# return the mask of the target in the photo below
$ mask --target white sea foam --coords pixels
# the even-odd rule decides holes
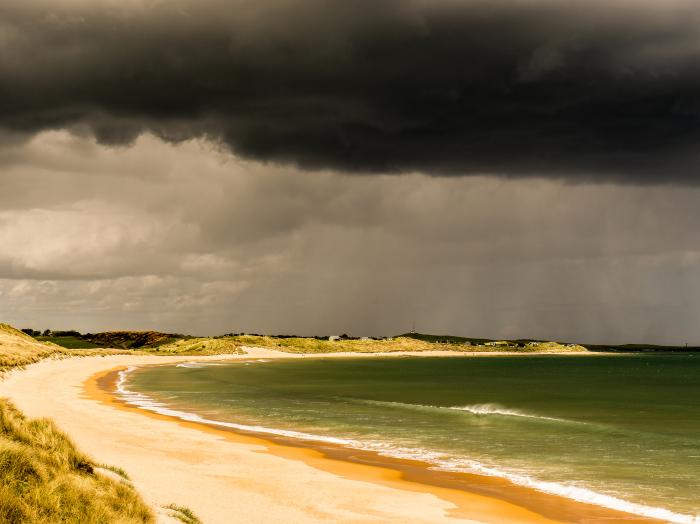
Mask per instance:
[[[127,403],[149,411],[164,415],[175,417],[186,421],[202,423],[239,430],[305,440],[331,443],[360,449],[362,447],[360,443],[354,440],[323,436],[296,431],[270,428],[264,426],[240,424],[204,418],[197,414],[169,408],[165,404],[158,402],[143,394],[126,389],[125,384],[128,374],[136,368],[131,367],[119,372],[116,387],[120,399]]]
[[[468,472],[503,478],[517,485],[528,487],[543,492],[598,506],[673,523],[691,524],[700,523],[700,516],[696,516],[677,513],[670,510],[631,502],[617,497],[596,492],[587,488],[573,485],[538,480],[526,475],[508,472],[495,468],[486,466],[476,461],[468,461],[448,460],[439,465],[439,469]]]
[[[489,403],[485,404],[477,404],[473,405],[448,407],[448,409],[460,411],[465,411],[477,415],[490,415],[511,416],[537,419],[564,422],[572,422],[564,419],[553,417],[544,416],[527,412],[521,410],[504,407],[498,404]]]
[[[217,366],[222,365],[221,363],[209,362],[184,362],[176,365],[176,367],[183,368],[188,368],[195,369],[213,366]]]
[[[329,443],[362,450],[372,451],[384,456],[421,461],[438,470],[470,473],[503,478],[514,484],[581,502],[677,524],[700,524],[700,516],[677,513],[670,510],[636,503],[613,496],[599,493],[587,488],[574,485],[539,480],[527,475],[511,472],[483,464],[477,461],[452,458],[430,450],[396,447],[388,443],[331,437],[289,430],[278,429],[255,425],[240,424],[204,418],[197,414],[169,408],[165,404],[158,402],[143,394],[126,389],[126,380],[129,373],[136,368],[131,367],[126,370],[120,371],[117,382],[117,391],[120,398],[127,403],[149,411],[178,418],[183,420],[257,433],[304,440]],[[499,415],[551,419],[492,404],[480,404],[469,406],[441,408],[468,412],[481,415]],[[439,408],[435,406],[424,406],[412,404],[405,404],[419,408]],[[374,403],[391,404],[402,404],[389,402],[369,401]]]
[[[460,411],[480,416],[493,415],[518,417],[548,421],[565,422],[575,424],[586,424],[586,423],[559,418],[540,415],[502,406],[498,404],[491,403],[462,406],[454,406],[450,407],[387,401],[380,401],[361,399],[352,399],[346,398],[343,400],[348,400],[359,403],[425,411],[425,410],[434,411]]]

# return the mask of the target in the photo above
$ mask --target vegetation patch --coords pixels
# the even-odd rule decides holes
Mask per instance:
[[[127,472],[123,468],[116,466],[104,464],[100,464],[98,467],[112,472],[120,477],[127,482],[131,480]]]
[[[150,510],[130,484],[122,482],[116,482],[104,476],[96,474],[91,460],[77,450],[70,440],[47,419],[28,420],[6,400],[0,400],[0,522],[31,524],[50,524],[57,523],[92,524],[118,522],[123,524],[150,523],[155,520]]]
[[[49,342],[68,349],[93,349],[103,347],[89,341],[73,336],[39,336],[35,339],[41,342]]]
[[[425,335],[413,333],[385,339],[371,338],[352,338],[344,335],[339,337],[274,337],[258,335],[232,335],[225,338],[241,346],[265,347],[295,353],[322,353],[345,352],[368,353],[411,351],[411,352],[430,351],[491,352],[497,351],[530,353],[535,352],[578,352],[587,351],[582,346],[552,342],[528,341],[493,341],[486,339],[471,339],[460,337]]]
[[[72,356],[79,356],[116,354],[120,351],[99,349],[95,350],[78,350],[66,348],[48,341],[40,341],[6,324],[0,324],[0,373],[18,367],[22,367],[39,361],[46,358],[64,358]]]
[[[114,331],[83,334],[75,330],[46,330],[42,331],[26,328],[22,332],[41,342],[50,342],[69,349],[86,349],[103,348],[130,349],[153,348],[179,340],[193,338],[185,335],[164,333],[155,331]]]
[[[154,353],[162,355],[206,355],[229,354],[241,354],[244,352],[236,341],[229,337],[194,337],[196,338],[181,339],[149,350],[150,353]]]
[[[183,335],[170,334],[153,331],[111,331],[101,333],[80,335],[83,339],[94,344],[104,347],[127,349],[154,348],[174,341],[183,338],[190,338]]]
[[[170,504],[163,507],[166,509],[171,510],[170,515],[186,524],[202,524],[202,521],[188,508],[183,506],[179,506],[174,504]]]

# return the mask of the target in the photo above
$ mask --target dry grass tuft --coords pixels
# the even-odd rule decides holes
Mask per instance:
[[[68,438],[47,419],[28,420],[6,400],[0,400],[0,522],[35,524],[72,523],[81,524],[116,523],[126,524],[154,522],[152,513],[130,484],[115,481],[95,473],[93,463],[84,455],[78,451]]]
[[[175,504],[170,504],[164,507],[164,508],[172,511],[168,514],[186,524],[202,524],[202,521],[188,508],[183,506],[179,506]]]

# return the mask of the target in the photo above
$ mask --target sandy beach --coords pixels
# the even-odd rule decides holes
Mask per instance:
[[[128,472],[136,487],[156,510],[172,503],[189,507],[207,524],[232,522],[243,523],[285,522],[290,523],[454,523],[485,522],[539,524],[570,521],[552,517],[552,512],[540,512],[505,500],[476,493],[412,481],[396,469],[353,463],[304,447],[287,446],[252,436],[236,434],[145,412],[122,404],[97,387],[97,378],[124,367],[192,361],[257,358],[309,358],[304,356],[257,348],[246,348],[248,354],[206,357],[165,357],[126,355],[47,360],[9,374],[0,384],[0,396],[9,398],[29,417],[50,417],[86,452],[98,462],[119,466]],[[599,521],[650,522],[619,514],[601,512]],[[368,355],[334,354],[317,356],[348,357]],[[168,517],[160,510],[159,519],[167,523]],[[450,352],[429,352],[436,356]]]

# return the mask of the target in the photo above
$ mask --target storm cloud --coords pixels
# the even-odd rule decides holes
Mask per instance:
[[[497,177],[432,177],[417,173],[363,177],[327,171],[308,172],[238,158],[201,139],[172,144],[146,134],[127,148],[105,147],[90,138],[62,131],[41,132],[25,143],[0,148],[0,319],[24,327],[95,331],[113,329],[153,329],[200,334],[239,332],[321,334],[390,335],[408,331],[414,323],[421,331],[497,338],[524,337],[594,342],[698,342],[696,313],[700,307],[700,205],[700,188],[603,184],[574,184],[541,178],[507,180]]]
[[[493,338],[535,338],[607,343],[626,342],[698,343],[696,314],[700,306],[700,34],[700,4],[695,0],[355,0],[5,0],[0,3],[0,320],[24,327],[82,330],[147,329],[204,334],[246,331],[270,333],[388,335],[410,330]]]
[[[678,183],[695,185],[699,179],[700,97],[700,4],[693,0],[645,1],[467,0],[254,1],[33,1],[5,0],[0,7],[0,124],[4,140],[26,140],[39,131],[65,128],[94,135],[102,144],[125,145],[146,131],[171,142],[205,137],[241,157],[317,170],[331,169],[352,173],[405,173],[418,171],[430,175],[486,175],[559,177],[577,181],[606,180],[636,184]]]

